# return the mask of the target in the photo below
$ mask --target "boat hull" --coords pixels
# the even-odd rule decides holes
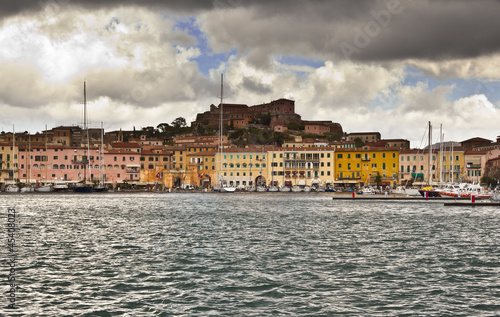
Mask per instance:
[[[419,190],[419,192],[421,195],[421,196],[426,198],[431,197],[441,197],[440,193],[438,191],[432,190]]]
[[[77,186],[72,188],[74,192],[83,193],[89,193],[93,191],[93,190],[92,186]]]

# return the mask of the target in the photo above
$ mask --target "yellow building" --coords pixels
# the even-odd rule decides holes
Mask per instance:
[[[219,180],[221,174],[229,186],[233,186],[241,188],[256,186],[261,184],[266,185],[268,181],[267,177],[268,173],[267,153],[265,149],[261,147],[252,147],[250,148],[228,148],[223,150],[223,154],[217,153],[215,158],[216,164],[216,177],[212,179],[212,186],[215,186]]]
[[[173,152],[164,146],[145,146],[141,149],[140,168],[140,185],[157,186],[164,187],[162,186],[172,187],[171,178],[167,177],[171,169],[173,158]]]
[[[0,142],[0,184],[13,184],[18,178],[17,172],[18,168],[18,148],[17,143],[14,148],[12,141],[10,142]]]
[[[209,148],[195,148],[198,151],[188,152],[187,157],[189,161],[188,169],[190,177],[189,181],[189,185],[196,187],[203,188],[210,188],[212,185],[212,180],[216,180],[216,163],[215,159],[216,151],[215,149],[207,150]]]
[[[213,158],[216,149],[215,145],[209,142],[205,142],[201,143],[187,143],[168,148],[173,152],[171,169],[166,174],[166,186],[173,187],[182,187],[189,186],[207,188],[212,181],[212,187],[215,170],[215,164],[215,158]],[[200,178],[200,174],[205,174],[201,180]],[[201,164],[204,163],[211,163],[209,164]],[[206,170],[204,166],[208,167]],[[208,179],[208,181],[203,179]]]
[[[344,187],[357,187],[370,185],[373,186],[391,186],[397,184],[398,174],[398,169],[399,149],[391,148],[376,148],[362,147],[364,148],[344,149],[337,149],[335,153],[335,184]]]
[[[314,183],[320,185],[332,184],[334,176],[334,157],[335,149],[330,147],[312,147],[310,148],[297,148],[293,149],[287,148],[281,148],[270,150],[267,161],[271,168],[269,169],[267,178],[275,181],[275,185],[294,186],[309,186]]]

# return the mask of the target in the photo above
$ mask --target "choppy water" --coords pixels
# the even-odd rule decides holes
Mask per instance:
[[[397,202],[333,201],[330,194],[285,194],[191,194],[5,195],[0,196],[1,228],[5,228],[7,208],[14,206],[18,214],[16,254],[17,258],[17,310],[7,310],[7,249],[2,243],[0,314],[14,316],[257,316],[500,316],[500,209],[496,207],[444,207],[442,202]],[[2,241],[6,240],[6,232],[2,230]]]

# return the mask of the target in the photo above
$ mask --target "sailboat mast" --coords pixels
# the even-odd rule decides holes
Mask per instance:
[[[440,176],[440,183],[442,183],[443,179],[443,168],[442,163],[443,163],[442,159],[444,147],[443,143],[444,141],[444,135],[442,132],[442,125],[441,123],[440,130],[440,145],[439,160],[440,171],[439,169]]]
[[[104,186],[104,181],[102,176],[103,176],[102,170],[103,166],[103,141],[104,133],[103,126],[103,122],[101,122],[101,147],[99,153],[100,158],[99,161],[99,179],[102,186]]]
[[[223,182],[223,175],[222,164],[223,154],[222,156],[223,151],[222,147],[223,147],[222,143],[223,137],[223,74],[221,74],[221,87],[220,106],[220,138],[219,142],[220,150],[220,185],[222,188]]]
[[[49,183],[48,182],[48,157],[47,140],[47,124],[45,127],[45,154],[46,158],[45,167],[46,172],[45,175],[45,184]]]
[[[86,184],[86,176],[87,170],[89,167],[89,156],[90,152],[89,143],[89,134],[87,120],[87,116],[86,95],[86,82],[84,82],[84,129],[86,133],[87,147],[84,151],[85,155],[84,166],[84,184]],[[90,170],[89,173],[90,175]]]
[[[429,122],[428,144],[429,149],[428,160],[428,184],[431,185],[431,164],[432,146],[432,126],[430,121]]]
[[[28,156],[26,157],[27,163],[27,181],[28,185],[31,184],[31,146],[31,139],[30,132],[28,132]]]
[[[13,140],[12,157],[12,175],[13,183],[15,184],[15,151],[15,128],[13,124]]]

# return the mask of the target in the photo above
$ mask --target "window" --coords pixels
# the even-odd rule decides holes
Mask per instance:
[[[337,158],[339,159],[343,158],[343,155],[341,154],[337,154]]]

